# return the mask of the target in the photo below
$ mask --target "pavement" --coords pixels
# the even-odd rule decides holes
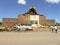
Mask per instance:
[[[0,45],[60,45],[60,32],[57,33],[53,32],[53,33],[49,31],[50,32],[46,31],[36,32],[31,32],[33,31],[29,32],[0,32]]]

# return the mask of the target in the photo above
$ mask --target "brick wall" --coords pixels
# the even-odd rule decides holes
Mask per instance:
[[[3,26],[7,27],[11,27],[15,25],[16,23],[17,25],[17,19],[15,18],[3,18]]]
[[[44,15],[40,15],[39,18],[39,22],[41,25],[45,25],[45,23],[46,17]]]
[[[46,25],[55,25],[56,24],[55,20],[46,20]]]
[[[26,24],[26,15],[19,15],[18,18],[18,24]]]

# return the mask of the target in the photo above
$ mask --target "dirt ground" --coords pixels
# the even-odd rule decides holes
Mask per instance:
[[[28,32],[0,32],[0,45],[60,45],[60,31],[58,31],[58,33],[53,32],[53,34],[51,31],[47,31],[35,32],[32,31]]]

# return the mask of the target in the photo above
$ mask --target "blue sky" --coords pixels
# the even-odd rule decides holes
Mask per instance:
[[[0,0],[0,22],[2,22],[2,18],[17,18],[19,14],[23,14],[28,11],[30,6],[35,6],[36,8],[37,13],[42,14],[44,14],[45,15],[47,19],[55,19],[56,21],[56,22],[60,23],[60,0]]]

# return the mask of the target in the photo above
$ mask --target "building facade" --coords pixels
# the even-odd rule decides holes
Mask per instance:
[[[23,25],[27,25],[30,24],[28,25],[34,24],[38,24],[46,26],[47,25],[55,25],[56,23],[54,19],[53,20],[49,20],[45,18],[47,17],[41,14],[39,14],[36,12],[36,8],[33,6],[31,6],[29,10],[29,11],[24,14],[22,14],[18,15],[18,18],[3,18],[3,26],[7,27],[11,27],[17,24],[18,25],[19,24]]]

